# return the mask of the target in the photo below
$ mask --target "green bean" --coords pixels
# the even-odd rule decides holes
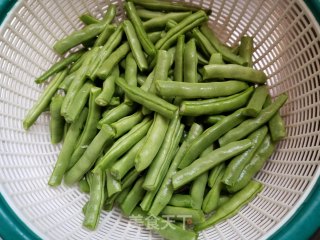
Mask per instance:
[[[125,42],[106,59],[102,64],[99,69],[98,69],[96,74],[99,78],[104,79],[110,74],[112,70],[120,61],[122,59],[126,56],[130,49],[128,42]]]
[[[104,172],[106,172],[106,177],[108,197],[112,197],[115,193],[121,192],[122,189],[121,184],[119,181],[120,180],[115,179],[111,174],[109,169],[108,169]]]
[[[169,20],[166,24],[163,36],[161,37],[164,37],[167,31],[168,31],[172,28],[176,26],[178,23],[177,22],[173,20]]]
[[[240,109],[227,116],[223,119],[214,125],[208,128],[199,136],[193,141],[184,156],[179,165],[179,169],[185,168],[194,160],[208,147],[220,137],[231,129],[240,124],[245,118],[242,113],[244,109]]]
[[[79,118],[76,122],[72,123],[68,131],[61,150],[60,152],[53,171],[48,182],[49,186],[56,186],[60,185],[60,184],[68,166],[70,158],[74,150],[76,141],[80,135],[82,128],[84,125],[87,116],[88,110],[86,107],[81,113]]]
[[[261,111],[256,118],[249,119],[243,122],[238,126],[235,128],[231,130],[222,137],[219,140],[220,145],[222,146],[232,141],[236,141],[245,137],[255,130],[269,121],[279,109],[283,106],[286,101],[288,97],[286,94],[280,94],[273,103],[274,104],[270,105],[263,109]]]
[[[154,32],[148,33],[148,36],[150,40],[153,44],[157,42],[161,37],[162,32],[161,31],[158,31]]]
[[[48,70],[35,80],[36,83],[41,83],[48,79],[48,78],[54,74],[59,72],[65,68],[72,63],[77,61],[83,54],[83,52],[84,51],[80,50],[79,51],[72,53],[67,57],[62,59],[56,63],[51,66]]]
[[[157,17],[151,19],[143,23],[143,28],[144,26],[145,31],[153,31],[157,30],[162,29],[166,26],[166,24],[169,20],[173,20],[177,22],[179,22],[181,21],[192,14],[192,12],[188,11],[190,12],[176,12],[168,13],[164,15]]]
[[[154,79],[154,75],[155,71],[153,70],[147,77],[145,81],[141,87],[140,86],[141,90],[148,91],[149,91],[150,88],[152,84]]]
[[[127,188],[123,190],[119,193],[115,199],[115,203],[119,206],[124,202],[131,190],[130,188]]]
[[[209,173],[205,172],[195,179],[191,186],[190,191],[191,198],[193,199],[194,207],[194,209],[196,209],[200,210],[204,199],[204,195],[208,178],[208,174]]]
[[[245,36],[241,37],[241,43],[239,47],[239,56],[241,56],[247,63],[247,65],[245,66],[252,67],[253,65],[252,58],[254,49],[253,42],[253,38],[248,36]]]
[[[197,69],[198,59],[196,47],[195,40],[193,37],[190,41],[185,44],[184,57],[184,72],[183,74],[184,78],[184,82],[193,83],[197,82]]]
[[[270,133],[272,140],[272,141],[276,142],[286,137],[286,130],[284,121],[281,116],[279,111],[279,109],[269,121],[268,124]],[[271,105],[272,103],[271,97],[268,95],[265,102],[265,106]]]
[[[213,47],[211,43],[207,38],[198,28],[194,28],[192,31],[192,34],[195,39],[196,39],[197,43],[202,51],[204,53],[206,57],[210,57],[212,54],[217,53],[217,50]]]
[[[76,61],[74,63],[71,67],[69,73],[72,73],[76,71],[80,68],[84,61],[87,57],[89,55],[89,51],[85,52],[84,52],[80,58]]]
[[[194,204],[192,197],[190,195],[180,194],[173,194],[168,204],[169,205],[177,207],[193,208],[195,207]]]
[[[218,165],[220,166],[224,166],[219,168],[220,171],[218,173],[212,186],[210,190],[207,194],[203,201],[202,208],[203,212],[207,214],[211,212],[217,208],[218,206],[220,193],[223,186],[222,182],[221,182],[225,169],[225,165]]]
[[[120,206],[121,209],[125,216],[129,216],[141,200],[143,198],[145,191],[142,187],[142,185],[144,181],[144,177],[140,177],[142,178],[139,178],[125,199]]]
[[[184,57],[185,39],[185,35],[180,35],[178,38],[177,43],[175,55],[175,59],[174,76],[174,81],[179,82],[183,82],[183,75]]]
[[[103,205],[104,199],[105,174],[103,171],[99,171],[94,174],[93,175],[92,181],[92,185],[90,189],[90,199],[86,208],[84,221],[83,224],[85,227],[92,230],[96,228],[99,218],[101,210]]]
[[[243,188],[250,182],[254,175],[260,171],[265,163],[273,153],[275,148],[275,144],[271,141],[271,138],[269,134],[267,134],[262,143],[256,151],[253,157],[248,164],[244,167],[235,183],[231,186],[227,185],[227,190],[232,193],[238,191]]]
[[[252,117],[257,117],[257,116],[261,110],[268,95],[268,89],[264,84],[263,86],[259,86],[256,88],[255,89],[251,98],[244,112],[244,115]]]
[[[166,135],[169,124],[169,120],[161,115],[156,113],[154,115],[154,120],[147,134],[145,143],[144,144],[137,154],[134,161],[135,163],[135,168],[140,172],[147,168],[152,162],[156,156],[159,151],[159,150],[162,145]]]
[[[166,239],[175,240],[181,240],[182,235],[184,240],[196,240],[198,236],[197,233],[194,232],[190,230],[186,230],[186,229],[180,226],[171,223],[171,222],[167,221],[160,217],[154,217],[152,218],[153,222],[152,226],[149,222],[150,220],[150,216],[145,213],[140,207],[136,207],[133,211],[130,218],[134,219],[139,220],[139,222],[143,221],[143,224],[150,228],[159,234]]]
[[[173,188],[171,183],[171,179],[172,177],[176,172],[179,164],[183,156],[188,149],[192,141],[200,135],[203,131],[203,127],[197,123],[193,123],[186,138],[183,142],[177,153],[174,158],[167,173],[165,178],[162,183],[160,188],[156,195],[152,204],[153,205],[148,208],[148,211],[150,207],[150,209],[149,213],[155,216],[157,216],[162,210],[169,202],[173,194]]]
[[[224,172],[226,167],[225,162],[223,162],[213,168],[210,172],[208,179],[208,185],[211,189],[212,188],[216,185],[218,177],[221,172]]]
[[[252,146],[251,140],[246,139],[245,140],[237,141],[230,143],[227,145],[222,147],[215,150],[210,154],[196,160],[187,167],[181,170],[175,174],[172,178],[172,184],[174,189],[178,189],[180,187],[193,180],[198,176],[222,162],[227,160],[243,152]]]
[[[246,105],[249,100],[251,95],[253,91],[253,87],[249,87],[244,91],[233,96],[226,97],[206,100],[194,101],[183,101],[180,106],[180,114],[184,116],[195,116],[215,114],[220,114],[226,112],[230,112],[240,108]]]
[[[90,93],[91,89],[94,87],[92,83],[88,82],[82,86],[77,94],[76,94],[74,99],[72,103],[69,108],[69,111],[64,114],[64,117],[67,122],[72,122],[76,121],[79,116],[80,113],[86,104],[88,100]]]
[[[120,97],[112,97],[109,103],[109,106],[112,107],[119,106],[121,104]]]
[[[58,89],[59,86],[65,77],[67,73],[67,70],[65,70],[61,72],[56,74],[56,75],[52,80],[33,106],[28,112],[23,121],[23,126],[25,130],[29,129],[34,123],[43,111],[49,106],[51,99],[54,95]]]
[[[162,217],[168,216],[176,220],[185,221],[187,217],[187,220],[188,224],[197,224],[201,223],[205,221],[205,217],[202,211],[188,208],[180,207],[167,206],[161,211]]]
[[[85,59],[83,60],[82,67],[80,68],[76,71],[74,79],[69,87],[63,103],[62,106],[61,111],[61,115],[65,116],[68,112],[69,111],[73,101],[75,97],[84,83],[86,79],[86,75],[87,67],[93,57],[98,53],[99,49],[100,48],[94,48],[88,52]]]
[[[90,188],[88,183],[86,179],[84,178],[79,181],[79,186],[80,192],[85,193],[90,193]]]
[[[243,206],[249,202],[263,189],[263,185],[260,183],[255,181],[251,181],[245,188],[235,194],[224,204],[217,209],[215,213],[204,222],[197,225],[193,228],[197,231],[200,231],[212,226],[217,223],[226,219],[230,218],[238,213]]]
[[[87,171],[89,171],[96,161],[101,153],[102,153],[103,149],[112,143],[115,134],[113,129],[108,125],[104,124],[98,134],[95,137],[89,145],[84,153],[79,160],[65,175],[65,183],[69,185],[71,185],[80,180],[84,175]]]
[[[209,64],[225,64],[223,60],[222,54],[220,53],[213,53],[213,55],[212,53],[209,61]]]
[[[103,157],[100,162],[98,162],[93,170],[94,173],[97,169],[107,169],[111,167],[117,159],[125,153],[134,145],[144,137],[148,130],[152,122],[149,118],[145,118],[143,121],[131,129],[128,133],[124,135],[115,142],[111,148]]]
[[[253,145],[251,148],[239,155],[232,159],[228,165],[226,171],[222,180],[226,185],[232,186],[236,184],[239,177],[242,171],[246,165],[250,162],[257,150],[259,148],[268,132],[268,128],[264,126],[256,130],[246,138],[250,139]]]
[[[103,88],[101,92],[97,98],[95,99],[95,103],[100,106],[107,106],[110,102],[114,94],[115,90],[115,80],[116,76],[112,75],[111,75],[105,79],[103,83]]]
[[[203,79],[205,80],[215,78],[221,78],[236,79],[240,80],[259,84],[263,84],[266,82],[267,78],[263,71],[259,70],[251,69],[253,68],[238,65],[234,64],[223,64],[225,65],[218,64],[210,64],[212,65],[207,65],[203,67]]]
[[[215,124],[224,118],[226,117],[223,115],[214,115],[212,116],[208,116],[203,119],[203,121],[204,123],[212,125]]]
[[[195,6],[184,4],[186,3],[175,3],[167,1],[153,0],[141,1],[143,0],[132,0],[133,3],[142,7],[146,9],[160,11],[174,12],[177,11],[195,11],[199,10],[199,8]]]
[[[64,92],[67,92],[69,87],[70,87],[70,86],[76,75],[76,72],[72,72],[74,73],[71,73],[64,78],[64,79],[60,84],[58,88],[59,89],[64,90]]]
[[[148,69],[148,64],[145,56],[140,43],[138,37],[132,24],[129,20],[125,20],[123,23],[123,27],[127,37],[131,50],[135,59],[140,70],[140,71],[144,71]]]
[[[50,136],[51,142],[52,144],[56,144],[60,142],[63,138],[64,132],[64,127],[65,123],[64,119],[61,115],[60,113],[61,107],[64,97],[65,96],[59,95],[55,95],[52,99],[50,105],[50,113],[51,117],[50,122]]]
[[[135,158],[140,149],[142,148],[146,140],[146,138],[144,137],[136,144],[121,158],[112,166],[110,170],[112,175],[118,180],[122,179],[128,171],[134,167],[135,162]]]
[[[101,33],[104,29],[106,27],[107,23],[101,22],[93,24],[91,24],[86,26],[82,29],[74,32],[62,39],[58,41],[54,44],[53,48],[58,54],[62,54],[81,43],[82,43],[95,37]]]
[[[90,79],[94,80],[97,76],[100,69],[100,68],[109,57],[113,54],[114,54],[114,51],[116,48],[120,43],[122,39],[123,31],[123,29],[122,25],[119,25],[110,37],[102,48],[99,48],[99,52],[95,54],[95,56],[88,64],[89,66],[87,67],[86,74]],[[114,71],[114,70],[113,66],[109,66],[111,67],[108,74],[112,71]],[[106,79],[107,75],[102,77],[100,78],[102,79]]]
[[[157,189],[158,187],[161,183],[165,176],[165,172],[167,171],[172,159],[170,159],[170,150],[176,146],[174,146],[176,134],[178,134],[178,130],[180,125],[180,118],[176,115],[175,118],[171,120],[168,127],[167,132],[164,139],[160,149],[154,160],[152,162],[149,169],[148,170],[145,181],[143,185],[144,189],[151,191]]]
[[[197,52],[198,60],[199,65],[208,65],[209,63],[209,62],[201,53]],[[199,80],[198,82],[200,82]]]
[[[203,34],[210,42],[215,49],[220,53],[222,54],[224,60],[228,62],[237,64],[242,65],[246,64],[246,60],[243,58],[237,55],[233,54],[231,50],[222,43],[219,40],[213,31],[209,28],[207,24],[203,24],[200,28],[200,30]]]
[[[137,85],[141,87],[145,82],[147,78],[147,76],[145,76],[138,74],[137,79]]]
[[[195,13],[194,13],[183,20],[174,27],[168,31],[166,35],[156,43],[155,47],[160,50],[165,50],[167,49],[177,40],[178,36],[183,34],[197,26],[203,22],[207,20],[207,16],[205,12],[201,10],[200,10]]]
[[[130,99],[140,104],[153,111],[157,112],[162,115],[166,117],[172,119],[175,114],[178,110],[179,109],[175,106],[160,98],[137,87],[132,86],[128,86],[122,78],[118,78],[117,80],[116,78],[116,84],[124,90],[124,91]]]
[[[129,116],[123,118],[111,124],[111,128],[112,126],[115,132],[115,138],[116,138],[120,137],[131,129],[136,125],[141,122],[144,116],[143,115],[140,110],[137,112]]]
[[[93,46],[94,47],[96,47],[103,46],[114,32],[115,30],[115,26],[111,25],[107,25],[105,28],[98,37],[95,42]]]
[[[225,204],[226,202],[230,200],[231,196],[227,195],[220,195],[219,197],[218,204],[218,208]]]
[[[137,65],[136,61],[133,56],[133,54],[129,53],[131,54],[128,54],[125,61],[126,67],[125,72],[125,76],[124,78],[128,85],[131,86],[137,86]],[[130,103],[131,101],[129,100],[127,96],[125,96],[125,102]]]
[[[110,23],[113,21],[116,15],[116,6],[115,4],[111,4],[110,6],[109,4],[107,11],[104,16],[102,20],[104,22],[109,24]]]
[[[134,27],[140,42],[144,50],[147,54],[151,56],[155,56],[156,54],[156,49],[152,42],[150,40],[144,28],[141,20],[137,13],[136,9],[133,3],[131,2],[125,2],[124,7],[125,7],[128,18],[132,21]]]
[[[109,124],[113,123],[122,118],[133,112],[136,108],[136,106],[134,105],[129,105],[125,103],[121,103],[120,105],[112,109],[106,113],[103,117],[98,123],[97,127],[100,129],[103,124]]]
[[[136,11],[138,15],[141,19],[146,19],[146,20],[154,18],[165,15],[166,14],[160,11],[152,11],[145,9],[141,8],[141,9],[139,8],[137,9],[136,10]]]
[[[228,96],[237,93],[241,92],[249,87],[247,83],[240,81],[231,81],[233,80],[221,82],[197,83],[185,82],[165,81],[161,81],[157,80],[155,84],[157,90],[161,96],[168,97],[172,97],[176,96],[189,99],[196,98],[210,98]]]
[[[82,14],[79,18],[85,25],[95,24],[96,23],[100,23],[100,20],[96,18],[91,15],[89,14],[91,13],[86,13]]]

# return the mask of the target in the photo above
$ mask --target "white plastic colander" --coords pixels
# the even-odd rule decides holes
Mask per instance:
[[[48,123],[50,115],[42,115],[28,133],[23,130],[22,121],[27,111],[38,97],[44,86],[37,86],[33,80],[60,58],[52,49],[53,43],[82,25],[78,18],[83,12],[89,12],[98,18],[102,17],[109,4],[117,4],[118,20],[124,19],[123,1],[89,0],[24,0],[18,2],[0,30],[0,190],[5,200],[24,223],[42,239],[156,239],[160,237],[128,220],[116,208],[111,212],[103,212],[96,231],[89,231],[82,227],[83,216],[81,208],[89,197],[79,192],[77,188],[63,186],[56,188],[48,187],[47,182],[56,160],[61,146],[53,146],[50,142]],[[238,42],[243,34],[255,37],[254,67],[262,70],[269,76],[268,85],[273,97],[287,91],[289,98],[281,112],[287,126],[288,137],[278,144],[277,150],[256,177],[266,188],[236,216],[201,233],[199,239],[251,239],[268,238],[282,226],[296,211],[307,197],[315,185],[320,174],[319,162],[320,154],[320,30],[318,24],[304,2],[297,0],[185,0],[196,5],[212,10],[209,21],[221,40],[225,41],[230,45]]]

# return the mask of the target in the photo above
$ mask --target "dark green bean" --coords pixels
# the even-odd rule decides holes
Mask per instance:
[[[272,141],[276,142],[286,137],[286,132],[285,123],[280,114],[279,109],[269,121],[268,123],[269,129],[272,139]],[[265,106],[271,105],[272,103],[271,97],[269,96],[268,96],[265,102]]]
[[[152,122],[149,118],[145,118],[143,121],[131,129],[128,133],[124,135],[116,141],[106,154],[103,157],[96,165],[92,172],[94,172],[98,169],[107,169],[111,167],[117,159],[125,153],[134,145],[144,137],[148,130]]]
[[[56,74],[56,76],[52,80],[44,91],[32,107],[28,112],[23,121],[23,126],[25,130],[28,130],[34,123],[43,111],[49,106],[51,99],[54,95],[58,89],[59,86],[65,77],[67,73],[67,70],[65,70],[61,72]]]
[[[84,53],[83,50],[79,50],[78,52],[72,53],[67,57],[62,59],[56,63],[51,66],[48,70],[35,80],[36,83],[41,83],[48,79],[49,77],[56,73],[57,73],[67,67],[72,63],[77,61],[83,54]]]
[[[163,217],[167,216],[173,218],[173,219],[183,221],[187,220],[187,223],[190,224],[197,224],[201,223],[205,221],[205,217],[202,211],[188,208],[180,207],[167,206],[161,211],[162,217]]]
[[[263,84],[267,81],[267,77],[264,72],[260,70],[256,70],[252,68],[238,65],[234,64],[210,64],[212,65],[208,65],[204,66],[203,71],[203,79],[205,80],[215,78],[221,78],[236,79],[240,80],[259,84]]]
[[[237,64],[242,65],[246,64],[246,63],[245,59],[237,55],[233,54],[231,50],[222,43],[220,41],[215,34],[208,26],[207,24],[203,24],[200,28],[200,30],[203,34],[210,42],[215,49],[222,54],[224,60],[228,62]]]
[[[52,99],[50,105],[50,116],[51,114],[50,122],[50,136],[51,142],[52,144],[56,144],[60,142],[63,138],[64,132],[64,127],[65,123],[64,119],[60,114],[62,102],[63,102],[64,96],[60,95],[55,95]]]
[[[60,185],[60,184],[69,164],[70,158],[74,150],[76,142],[78,138],[85,123],[86,118],[87,116],[88,110],[86,107],[81,113],[79,119],[75,122],[71,124],[70,128],[69,128],[62,147],[57,160],[53,171],[48,182],[49,186],[56,186]],[[79,180],[82,178],[78,179]]]
[[[101,153],[102,153],[103,149],[112,143],[115,135],[114,131],[110,126],[105,124],[102,127],[98,134],[95,137],[87,148],[86,150],[79,160],[66,174],[64,179],[66,184],[71,185],[78,181],[84,176],[87,171],[89,171],[96,161]]]
[[[259,86],[256,88],[255,89],[251,98],[244,112],[244,115],[252,117],[257,117],[257,116],[262,109],[263,106],[268,95],[268,89],[264,84],[263,86]]]
[[[232,159],[228,165],[226,171],[222,180],[226,185],[232,186],[236,184],[239,177],[241,173],[244,168],[250,161],[253,157],[257,150],[259,148],[268,132],[268,128],[264,126],[256,130],[246,138],[250,139],[253,145],[251,148],[239,155]]]
[[[151,56],[155,56],[156,54],[156,49],[155,47],[149,38],[144,28],[141,20],[137,13],[136,9],[133,3],[131,2],[125,2],[124,6],[128,17],[132,22],[138,37],[143,48],[146,53]]]
[[[252,67],[253,65],[252,58],[254,49],[253,42],[253,38],[248,36],[243,36],[241,39],[241,43],[239,47],[239,56],[241,56],[247,63],[247,65],[245,66]]]
[[[217,223],[226,219],[230,218],[238,213],[243,206],[248,203],[263,189],[263,185],[260,183],[255,181],[251,181],[245,188],[238,192],[234,195],[224,204],[217,209],[215,213],[204,222],[197,225],[193,228],[197,231],[200,231],[212,226]]]
[[[274,104],[270,105],[263,109],[261,111],[256,118],[249,119],[243,122],[238,126],[235,128],[231,130],[222,137],[219,140],[220,145],[222,146],[232,141],[236,141],[245,137],[255,130],[269,121],[279,109],[283,106],[286,101],[288,97],[286,94],[280,94],[273,103]]]
[[[180,114],[184,116],[195,116],[215,114],[220,114],[226,112],[230,112],[238,109],[246,105],[249,100],[251,95],[253,91],[253,87],[249,87],[244,91],[235,95],[227,97],[206,100],[194,101],[183,101],[180,106]]]
[[[107,188],[108,196],[109,198],[113,196],[115,194],[119,192],[121,192],[122,189],[120,181],[114,178],[111,174],[109,169],[108,169],[104,172],[106,172],[106,176]]]
[[[134,161],[135,163],[135,168],[140,172],[147,168],[152,162],[155,158],[159,150],[162,145],[166,135],[169,124],[169,120],[161,115],[156,113],[154,115],[154,120],[150,128],[146,137],[146,140],[143,146],[139,151],[136,156]]]
[[[177,189],[189,182],[193,180],[198,176],[212,168],[220,163],[229,159],[243,152],[252,146],[251,140],[246,139],[245,140],[237,141],[230,143],[227,145],[222,147],[215,150],[210,154],[196,160],[187,167],[181,170],[175,174],[172,178],[172,184],[174,189]]]
[[[161,98],[156,96],[141,89],[137,87],[132,86],[128,86],[125,81],[121,78],[117,78],[119,79],[116,79],[116,84],[123,89],[130,99],[142,105],[151,110],[159,113],[168,118],[173,118],[178,109],[177,107],[169,103]]]

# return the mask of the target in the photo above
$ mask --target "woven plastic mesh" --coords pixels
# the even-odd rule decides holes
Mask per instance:
[[[23,130],[22,121],[27,111],[45,87],[34,84],[34,79],[60,58],[52,50],[53,43],[72,31],[82,26],[77,16],[87,11],[101,19],[109,4],[114,3],[118,5],[119,21],[124,17],[122,1],[88,0],[27,0],[19,2],[10,16],[0,30],[0,164],[0,188],[6,199],[22,220],[41,237],[49,239],[147,239],[160,237],[128,220],[116,209],[111,212],[103,212],[97,231],[88,231],[82,227],[83,216],[81,209],[88,197],[75,188],[65,187],[51,188],[47,186],[48,178],[52,170],[61,146],[54,146],[50,144],[48,127],[49,115],[42,115],[28,133]],[[319,176],[320,135],[320,34],[319,27],[302,1],[277,0],[258,0],[228,1],[189,0],[188,2],[211,9],[210,23],[221,39],[231,45],[239,41],[243,33],[255,37],[254,67],[263,70],[269,76],[268,85],[273,96],[287,91],[289,99],[281,111],[287,126],[288,137],[278,145],[277,150],[256,178],[265,184],[265,190],[236,216],[200,234],[200,239],[249,239],[266,238],[279,228],[295,211],[307,196]]]

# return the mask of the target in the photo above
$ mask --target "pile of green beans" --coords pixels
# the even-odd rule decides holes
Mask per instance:
[[[63,58],[35,80],[35,84],[47,84],[46,88],[24,119],[23,126],[27,131],[44,111],[50,110],[50,139],[52,144],[61,144],[61,150],[48,182],[49,186],[56,187],[62,183],[79,186],[81,192],[89,194],[89,199],[83,208],[85,227],[92,230],[97,227],[101,211],[109,211],[118,206],[124,215],[135,220],[140,219],[142,224],[149,226],[148,219],[152,216],[152,229],[167,239],[197,239],[198,232],[235,215],[246,204],[262,191],[263,184],[253,179],[274,151],[278,142],[286,137],[285,121],[280,114],[280,109],[286,102],[288,96],[284,93],[272,100],[266,83],[267,75],[262,71],[254,68],[254,42],[251,36],[242,36],[240,43],[231,47],[220,41],[207,22],[209,11],[192,6],[156,0],[127,0],[124,5],[128,19],[120,23],[114,20],[117,14],[115,5],[110,5],[104,17],[100,20],[85,12],[79,17],[85,26],[56,42],[52,48]]]

